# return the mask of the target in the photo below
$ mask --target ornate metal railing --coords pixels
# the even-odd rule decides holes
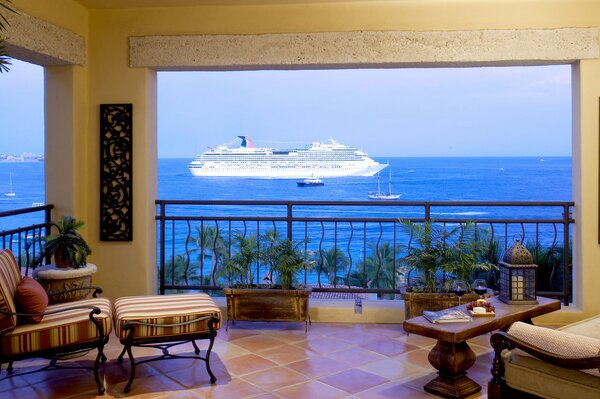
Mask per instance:
[[[491,255],[498,257],[517,237],[529,247],[538,265],[538,294],[562,298],[567,304],[571,296],[571,276],[572,202],[378,202],[290,201],[213,201],[157,200],[157,211],[159,278],[160,292],[195,290],[219,290],[229,282],[218,272],[236,250],[232,238],[237,232],[245,237],[256,237],[256,246],[262,245],[259,237],[270,231],[279,233],[283,237],[300,242],[305,257],[314,266],[297,277],[301,283],[310,286],[314,292],[343,292],[372,293],[382,297],[393,297],[416,277],[401,261],[412,244],[410,235],[402,226],[401,219],[418,223],[429,222],[438,224],[445,229],[473,222],[495,249]],[[254,281],[262,281],[269,270],[258,262],[254,267]]]
[[[1,228],[0,229],[0,244],[2,249],[10,249],[15,255],[19,264],[23,269],[25,274],[28,274],[31,261],[39,257],[44,243],[39,239],[48,235],[50,231],[51,213],[54,205],[41,205],[28,208],[17,209],[0,213]]]

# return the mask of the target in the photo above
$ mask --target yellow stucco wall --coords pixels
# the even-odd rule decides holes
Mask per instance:
[[[14,0],[15,5],[31,15],[73,31],[87,39],[87,66],[49,68],[47,74],[49,83],[67,79],[76,99],[63,99],[73,112],[47,125],[47,141],[59,138],[72,142],[74,152],[60,162],[51,161],[47,168],[48,201],[56,204],[60,212],[71,212],[88,223],[86,233],[94,252],[91,260],[100,267],[95,281],[104,287],[108,297],[154,292],[155,284],[155,243],[154,202],[156,191],[156,74],[151,70],[128,68],[128,37],[148,35],[221,34],[248,34],[298,32],[409,30],[425,31],[452,30],[578,27],[600,27],[600,0],[420,0],[343,2],[276,5],[122,9],[88,10],[73,0]],[[577,308],[549,316],[548,322],[562,323],[600,312],[600,297],[597,286],[600,282],[600,249],[598,243],[598,96],[600,92],[600,60],[581,61],[574,75],[582,85],[574,88],[574,123],[573,154],[574,162],[573,197],[576,203],[575,259],[577,272]],[[134,109],[134,228],[134,241],[130,243],[104,243],[99,241],[98,105],[102,103],[133,103]],[[52,183],[60,179],[59,172],[66,162],[79,168],[67,182],[66,189],[72,188],[76,194],[60,192]]]

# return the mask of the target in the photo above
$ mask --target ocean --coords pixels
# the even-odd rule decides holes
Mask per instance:
[[[407,201],[568,201],[572,200],[571,157],[540,157],[424,158],[375,158],[378,162],[391,164],[393,192],[403,194],[398,202]],[[231,200],[305,200],[366,201],[368,192],[377,190],[377,177],[349,177],[324,179],[324,186],[312,187],[297,187],[296,180],[199,177],[193,177],[186,167],[191,159],[158,159],[158,199]],[[15,197],[0,196],[0,211],[29,207],[37,203],[44,203],[44,163],[0,163],[0,193],[9,192],[9,174],[12,175],[13,189],[16,193]],[[503,209],[495,210],[494,218],[519,214],[531,216],[547,216],[542,209],[540,214],[531,215],[532,209]],[[28,217],[20,216],[0,221],[0,228],[4,229],[28,224]],[[388,168],[381,172],[381,190],[387,190]],[[382,216],[389,217],[389,209],[382,208],[376,211],[369,211],[370,217],[379,211]],[[327,215],[328,207],[320,207],[320,211]],[[460,209],[462,214],[469,214],[470,209]]]

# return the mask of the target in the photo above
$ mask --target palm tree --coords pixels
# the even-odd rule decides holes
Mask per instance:
[[[187,242],[197,246],[189,251],[190,254],[199,252],[198,259],[200,263],[200,272],[204,278],[203,267],[208,257],[210,260],[211,270],[210,275],[213,284],[216,284],[216,275],[220,260],[224,260],[227,255],[227,248],[224,240],[217,227],[205,226],[196,225],[195,228],[197,233],[195,237],[188,237]]]
[[[348,258],[345,253],[336,246],[335,246],[327,250],[322,250],[317,253],[316,258],[318,274],[325,273],[330,284],[348,283],[345,276],[338,275],[346,273],[349,262]]]
[[[370,254],[365,260],[363,264],[359,265],[359,270],[351,274],[351,282],[362,287],[386,289],[398,288],[402,282],[404,271],[401,261],[398,257],[400,253],[400,246],[394,247],[390,242],[383,242],[377,248],[374,244],[370,244],[371,249]]]
[[[9,4],[11,0],[0,0],[0,32],[7,30],[8,22],[4,14],[7,12],[16,12]],[[7,52],[5,46],[4,40],[0,40],[0,73],[7,72],[9,71],[10,60]]]
[[[177,254],[174,259],[168,260],[165,265],[165,281],[170,281],[173,285],[180,284],[188,285],[188,277],[198,274],[199,270],[199,265],[196,263],[190,263],[189,258],[188,258],[182,254]]]
[[[233,237],[233,245],[238,251],[224,263],[223,268],[219,271],[219,275],[227,278],[231,281],[237,279],[243,286],[252,287],[254,283],[254,275],[252,267],[260,258],[256,233],[247,237],[243,234],[236,232]]]

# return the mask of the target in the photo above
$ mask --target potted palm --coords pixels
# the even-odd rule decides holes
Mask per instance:
[[[70,267],[77,269],[87,264],[87,258],[91,253],[91,249],[84,238],[79,234],[78,230],[84,226],[84,222],[69,216],[63,216],[57,223],[53,222],[51,224],[57,231],[57,233],[49,235],[42,239],[44,242],[44,248],[41,255],[38,260],[38,264],[41,264],[45,258],[54,258],[54,262],[58,268],[63,268]]]
[[[230,283],[230,287],[223,290],[227,298],[228,322],[237,320],[270,321],[300,321],[309,322],[308,307],[308,298],[311,292],[301,287],[294,287],[296,273],[309,266],[299,247],[301,243],[279,238],[275,232],[269,232],[258,240],[256,234],[245,237],[239,233],[234,234],[234,242],[237,252],[225,262],[220,274],[226,277]],[[268,270],[263,284],[259,284],[255,266]]]
[[[48,259],[54,259],[54,264],[50,264],[39,267],[34,270],[34,276],[47,291],[51,303],[65,302],[82,299],[89,295],[90,290],[97,289],[91,285],[92,274],[96,272],[96,266],[87,263],[87,258],[91,253],[91,249],[85,240],[78,231],[85,223],[70,216],[64,216],[57,222],[52,222],[51,226],[57,231],[41,239],[44,243],[43,249],[36,261],[36,266],[40,266]]]
[[[478,228],[474,223],[470,222],[450,228],[428,221],[420,223],[404,220],[400,220],[403,229],[411,238],[411,244],[407,250],[406,256],[401,259],[407,270],[409,276],[416,275],[416,279],[409,279],[406,290],[402,295],[405,302],[405,318],[407,319],[421,315],[424,310],[441,310],[458,304],[458,297],[452,293],[452,285],[454,281],[459,280],[465,281],[467,286],[472,289],[472,283],[478,272],[492,270],[496,266],[486,259],[489,249],[489,241],[485,237],[486,233]],[[467,293],[462,298],[464,302],[476,300],[478,296],[473,293]]]

